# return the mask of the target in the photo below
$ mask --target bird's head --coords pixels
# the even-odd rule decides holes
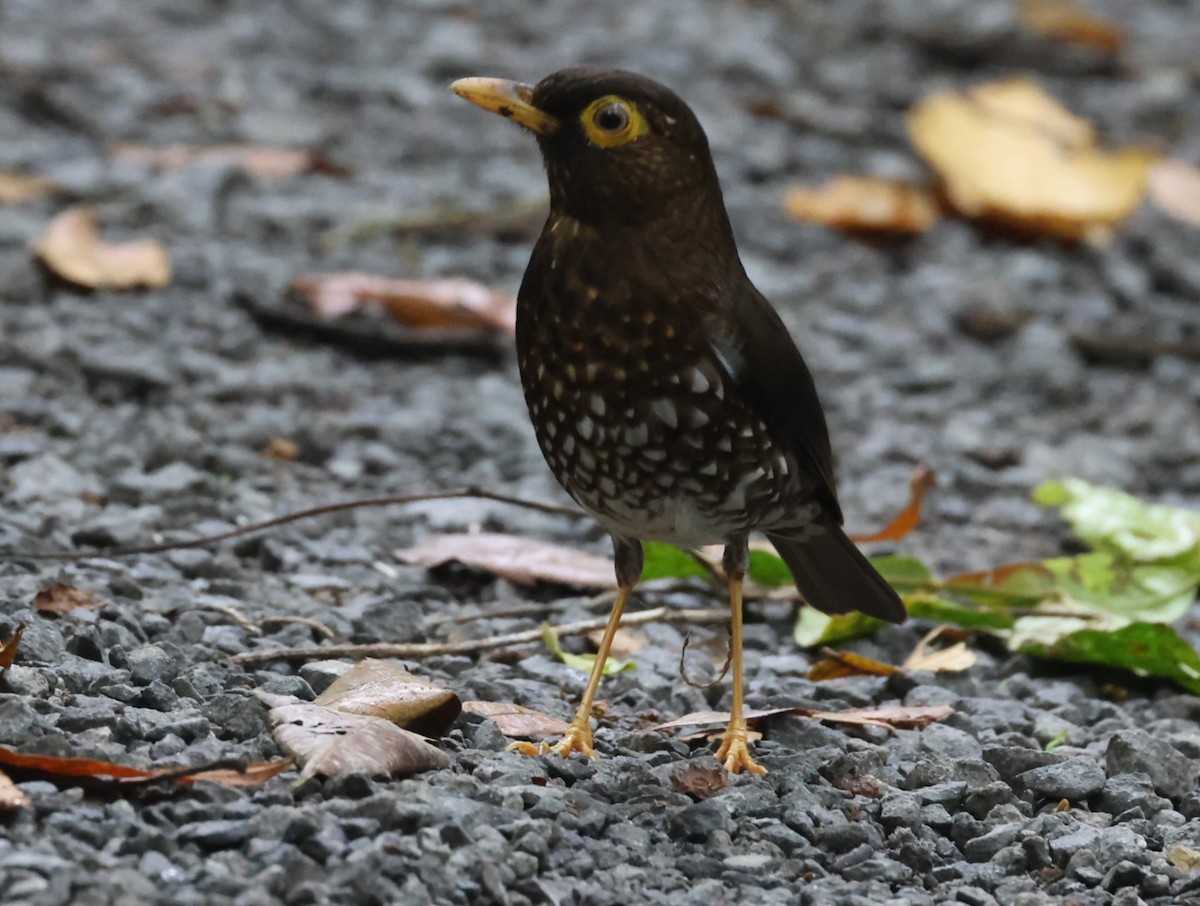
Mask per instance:
[[[723,214],[723,204],[706,137],[692,110],[670,90],[655,81],[624,71],[576,68],[557,71],[534,86],[499,79],[467,77],[451,84],[453,92],[487,110],[511,119],[535,134],[549,174],[552,210],[590,224],[610,223],[645,224],[661,217],[686,216],[698,206],[713,206]]]

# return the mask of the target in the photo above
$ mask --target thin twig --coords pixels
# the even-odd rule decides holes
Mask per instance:
[[[346,657],[418,658],[437,655],[472,654],[503,647],[540,642],[543,636],[543,628],[533,629],[480,639],[437,643],[375,643],[268,649],[244,652],[230,658],[232,664],[254,665],[277,660],[301,660]],[[710,623],[729,619],[729,609],[689,609],[675,610],[665,606],[632,613],[623,617],[621,625],[630,626],[642,625],[663,620],[688,623]],[[552,628],[558,634],[577,635],[605,628],[607,621],[607,617],[567,623]]]
[[[333,629],[317,620],[310,617],[282,615],[266,616],[260,620],[259,624],[264,630],[270,626],[296,624],[305,626],[327,639],[335,638],[337,634]]]
[[[499,502],[554,515],[577,517],[585,515],[581,510],[546,502],[536,501],[491,491],[473,485],[464,488],[407,495],[392,495],[336,502],[297,511],[235,528],[227,531],[179,541],[128,547],[99,548],[91,551],[0,552],[0,561],[25,560],[79,560],[100,557],[109,558],[158,553],[172,550],[202,547],[241,537],[300,520],[361,508],[403,505],[438,500],[475,498]]]
[[[731,665],[732,645],[727,645],[726,656],[720,671],[709,682],[701,682],[693,679],[687,671],[685,659],[687,651],[690,645],[691,633],[687,633],[684,638],[681,650],[679,664],[679,672],[685,683],[693,688],[704,689],[714,686],[723,680]]]

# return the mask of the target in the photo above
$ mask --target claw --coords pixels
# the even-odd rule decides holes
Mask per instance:
[[[723,763],[724,768],[731,773],[738,774],[744,769],[750,773],[759,774],[766,774],[768,770],[755,762],[750,755],[745,730],[741,729],[728,728],[722,738],[722,742],[716,754],[717,760]]]
[[[511,751],[516,751],[526,755],[532,755],[557,754],[565,758],[570,756],[574,752],[578,752],[589,758],[595,757],[592,732],[589,726],[580,726],[572,723],[558,744],[550,745],[544,742],[535,743],[527,742],[514,742],[507,748]]]

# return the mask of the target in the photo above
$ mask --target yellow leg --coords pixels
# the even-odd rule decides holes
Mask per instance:
[[[529,755],[556,753],[566,757],[577,751],[590,758],[595,756],[590,719],[594,701],[615,633],[619,625],[624,608],[632,591],[632,586],[620,586],[614,604],[577,712],[562,739],[553,746],[523,742],[515,743],[509,748]]]
[[[748,749],[746,720],[744,714],[742,612],[742,576],[730,576],[731,631],[730,640],[733,681],[731,714],[729,723],[723,735],[716,757],[730,773],[739,773],[743,768],[751,773],[766,774],[766,769],[752,760]]]

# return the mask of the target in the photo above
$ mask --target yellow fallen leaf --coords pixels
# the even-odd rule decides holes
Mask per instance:
[[[944,648],[936,649],[930,646],[948,627],[941,626],[932,630],[923,637],[903,665],[904,669],[910,671],[922,670],[932,672],[955,672],[968,669],[976,663],[977,656],[961,641]]]
[[[1166,159],[1154,166],[1149,175],[1149,195],[1155,206],[1172,218],[1196,227],[1200,229],[1200,169],[1177,159]]]
[[[34,245],[34,251],[46,266],[64,280],[89,288],[120,289],[163,286],[170,280],[171,270],[167,250],[156,240],[140,240],[122,243],[107,243],[99,235],[95,209],[88,207],[73,207],[56,216]]]
[[[1168,860],[1177,868],[1185,872],[1190,872],[1200,869],[1200,851],[1181,843],[1177,843],[1166,850],[1165,854]]]
[[[796,219],[820,224],[844,231],[880,234],[913,234],[923,232],[935,224],[939,216],[936,201],[926,189],[878,177],[839,175],[818,189],[799,186],[789,188],[784,199],[785,209]]]
[[[14,205],[37,199],[53,193],[58,190],[58,186],[54,182],[39,177],[19,174],[0,173],[0,205]]]
[[[1087,121],[1075,116],[1029,80],[1017,79],[982,85],[964,92],[939,92],[922,101],[908,113],[908,127],[913,143],[942,179],[949,202],[962,213],[1028,231],[1043,232],[1074,239],[1101,240],[1138,206],[1146,190],[1148,173],[1156,157],[1141,148],[1110,151],[1097,147],[1094,129]]]
[[[1111,52],[1119,50],[1124,42],[1125,35],[1120,26],[1080,6],[1072,0],[1018,0],[1017,9],[1021,24],[1030,31],[1040,36],[1068,43],[1089,45]]]

